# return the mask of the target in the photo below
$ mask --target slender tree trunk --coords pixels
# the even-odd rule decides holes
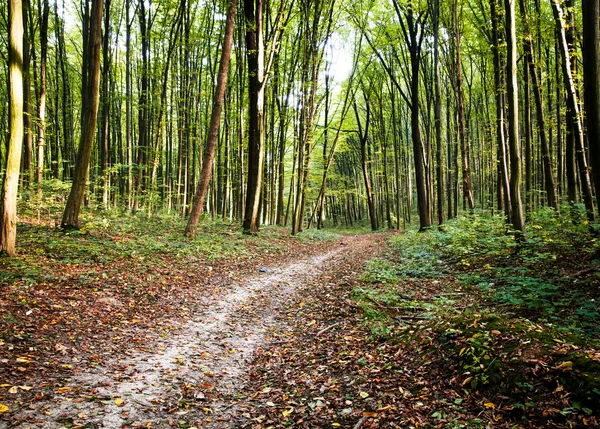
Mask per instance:
[[[549,206],[556,209],[557,207],[556,189],[551,157],[551,152],[547,138],[544,108],[542,97],[542,86],[539,81],[534,59],[535,58],[533,48],[531,41],[532,38],[525,1],[521,0],[519,1],[521,12],[525,26],[526,35],[524,41],[525,58],[529,69],[529,76],[531,77],[536,107],[536,115],[541,146],[543,171],[544,177],[544,185]]]
[[[507,87],[508,109],[508,118],[509,132],[508,136],[510,160],[510,178],[511,212],[512,210],[511,222],[514,228],[522,233],[526,232],[523,214],[521,194],[521,162],[519,142],[518,111],[517,57],[515,13],[515,0],[505,0],[506,22],[507,52],[507,69],[508,83]]]
[[[249,112],[248,151],[248,165],[246,199],[243,226],[244,232],[250,234],[257,234],[259,229],[259,215],[260,195],[262,187],[264,156],[264,68],[264,47],[262,30],[263,26],[263,0],[244,0],[244,13],[246,21],[246,39],[248,71],[248,100]]]
[[[459,23],[458,0],[454,0],[455,43],[456,45],[456,84],[455,88],[457,97],[457,104],[459,124],[459,135],[461,152],[463,187],[464,196],[470,210],[474,210],[475,207],[472,193],[470,171],[466,135],[466,130],[463,87],[463,78],[460,40],[461,42]]]
[[[434,107],[435,137],[436,143],[436,165],[437,199],[437,206],[438,224],[441,225],[444,223],[444,191],[443,168],[443,155],[442,138],[441,115],[441,91],[439,65],[439,15],[440,11],[439,4],[439,0],[434,0],[434,9],[433,13],[434,29],[434,39],[433,43],[434,55],[434,71],[433,69],[435,98]]]
[[[24,133],[23,152],[21,160],[22,166],[21,170],[24,174],[22,176],[23,184],[29,185],[33,180],[32,156],[33,154],[33,139],[30,102],[31,98],[30,45],[32,46],[30,40],[34,40],[34,34],[29,34],[31,9],[31,5],[30,0],[22,0],[23,36],[23,119]]]
[[[367,149],[369,137],[370,111],[370,103],[365,94],[366,118],[364,128],[362,126],[356,102],[354,102],[353,106],[358,126],[358,134],[360,147],[361,167],[365,188],[369,217],[372,231],[376,231],[378,228],[377,220],[375,212],[373,192],[369,175]]]
[[[111,35],[110,28],[110,12],[111,0],[105,0],[103,45],[102,52],[102,97],[101,122],[99,152],[99,175],[102,186],[102,202],[104,210],[108,209],[109,177],[108,169],[109,165],[109,130],[110,107],[109,86],[111,62],[110,53],[110,39]]]
[[[84,96],[82,107],[82,129],[72,186],[63,215],[61,226],[65,228],[79,228],[79,214],[84,197],[89,170],[91,155],[96,127],[99,98],[100,74],[100,56],[102,37],[102,18],[103,0],[92,0],[92,7],[89,25],[88,44],[84,55],[88,56],[87,68],[84,72],[86,85],[83,90]]]
[[[502,59],[500,51],[501,38],[500,25],[502,8],[498,8],[498,0],[490,0],[490,5],[492,21],[492,46],[494,61],[494,72],[496,111],[496,133],[498,153],[498,209],[504,208],[506,217],[509,221],[512,217],[512,208],[508,169],[508,160],[506,147],[505,122],[504,74],[502,64]]]
[[[583,197],[588,217],[591,221],[595,219],[592,187],[590,179],[585,150],[583,130],[579,108],[578,100],[571,68],[571,63],[568,45],[566,38],[563,14],[562,9],[557,0],[551,0],[552,7],[559,37],[558,44],[562,60],[562,68],[567,94],[567,107],[572,113],[572,123],[567,125],[572,127],[575,142],[576,152],[579,174]]]
[[[207,138],[203,156],[203,164],[199,181],[185,232],[187,236],[195,236],[196,231],[199,219],[203,211],[204,202],[211,176],[214,162],[216,145],[219,135],[220,121],[221,113],[227,85],[230,59],[234,32],[235,16],[237,8],[237,0],[230,0],[227,17],[219,70],[217,77],[217,84],[215,90],[213,106]]]
[[[40,90],[38,112],[39,125],[38,126],[37,150],[36,182],[38,185],[38,196],[41,196],[41,181],[43,180],[44,160],[45,132],[46,124],[46,94],[47,90],[46,79],[47,55],[48,47],[48,31],[49,9],[48,0],[43,0],[43,8],[40,12]]]
[[[590,165],[592,169],[596,194],[596,201],[599,208],[600,206],[600,51],[599,53],[600,39],[599,19],[600,13],[600,0],[582,0],[583,18],[583,48],[582,50],[584,78],[584,98],[586,118],[586,132],[590,153]]]
[[[17,208],[17,192],[24,131],[23,124],[23,21],[21,0],[9,0],[8,9],[9,43],[8,62],[10,111],[9,118],[9,139],[7,160],[2,189],[2,197],[0,209],[0,254],[5,253],[12,257],[15,253],[17,222],[16,212]]]

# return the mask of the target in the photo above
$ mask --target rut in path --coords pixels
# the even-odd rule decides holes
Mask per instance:
[[[66,421],[85,427],[119,428],[124,427],[158,427],[175,424],[180,420],[188,422],[203,421],[203,427],[224,428],[237,427],[235,421],[240,417],[236,411],[236,397],[243,388],[252,355],[257,348],[269,342],[271,333],[285,331],[285,327],[277,316],[298,288],[317,281],[324,269],[335,270],[336,265],[350,254],[365,254],[373,243],[369,236],[356,236],[345,240],[328,253],[303,258],[230,285],[227,295],[212,297],[205,310],[198,314],[176,333],[147,347],[154,352],[132,351],[129,355],[111,359],[100,366],[84,368],[73,376],[67,387],[75,388],[83,386],[93,389],[94,397],[69,399],[60,395],[34,403],[34,409],[22,410],[15,416],[20,423],[10,425],[0,422],[0,428],[56,428]]]

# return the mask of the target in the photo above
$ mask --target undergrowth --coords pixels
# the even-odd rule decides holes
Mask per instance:
[[[362,286],[354,290],[353,297],[362,305],[365,321],[375,338],[388,342],[399,342],[406,345],[420,344],[417,353],[437,364],[465,398],[487,398],[484,408],[496,412],[498,403],[504,403],[502,417],[512,421],[527,418],[553,421],[560,426],[584,426],[596,422],[600,409],[600,291],[597,231],[599,226],[587,221],[582,206],[562,206],[560,214],[550,209],[542,209],[530,216],[525,237],[519,237],[508,230],[503,217],[476,213],[449,221],[442,228],[422,233],[410,231],[392,238],[387,256],[369,261],[362,277]],[[508,406],[505,400],[496,398],[512,398]]]

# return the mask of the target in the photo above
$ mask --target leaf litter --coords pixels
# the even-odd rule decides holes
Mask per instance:
[[[276,315],[286,309],[297,288],[319,277],[322,270],[349,247],[327,242],[318,246],[295,246],[301,255],[290,263],[268,264],[275,269],[250,275],[251,268],[234,267],[215,281],[214,270],[200,270],[211,274],[204,290],[194,290],[193,272],[177,267],[170,271],[177,286],[188,283],[184,297],[173,298],[167,287],[163,289],[168,303],[179,308],[166,308],[169,317],[161,318],[160,314],[144,314],[143,302],[127,301],[127,295],[110,289],[102,290],[84,315],[86,307],[68,304],[75,298],[71,291],[48,309],[57,311],[50,327],[64,326],[67,330],[45,346],[46,353],[37,353],[39,347],[29,347],[29,352],[12,360],[1,360],[9,380],[26,379],[33,389],[22,389],[32,394],[13,398],[0,393],[3,411],[0,417],[0,428],[111,427],[149,427],[172,426],[232,427],[232,419],[238,416],[237,405],[248,377],[250,364],[256,351],[269,345],[274,334],[282,329]],[[8,350],[10,355],[22,350],[13,339],[9,347],[0,348],[3,357]],[[152,308],[161,298],[158,292],[155,300],[150,299],[149,310],[159,312],[162,308]],[[49,303],[57,290],[51,287],[44,291]],[[97,325],[84,323],[89,315],[98,317]],[[366,240],[352,237],[346,240],[353,243]],[[46,336],[40,336],[39,344],[51,340]],[[36,335],[22,328],[19,334]],[[13,399],[12,404],[5,404],[5,399]],[[131,267],[121,273],[134,272]],[[293,406],[283,412],[292,413]]]

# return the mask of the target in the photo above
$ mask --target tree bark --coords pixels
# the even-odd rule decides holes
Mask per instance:
[[[469,162],[467,147],[466,134],[465,112],[464,105],[463,80],[462,70],[461,49],[460,43],[461,39],[460,32],[459,23],[458,0],[454,0],[455,43],[456,45],[456,84],[455,89],[457,97],[457,104],[459,124],[459,133],[461,152],[463,188],[464,196],[471,211],[475,208],[472,192],[471,185]]]
[[[589,220],[593,221],[595,217],[592,188],[587,163],[582,123],[579,108],[578,100],[571,68],[570,56],[565,31],[563,13],[562,9],[557,0],[551,0],[552,7],[558,35],[558,45],[562,59],[561,63],[567,95],[567,107],[572,113],[572,123],[567,125],[572,127],[575,143],[575,149],[583,198]]]
[[[203,155],[203,163],[199,181],[185,232],[186,236],[195,236],[199,219],[202,214],[206,194],[209,184],[214,162],[216,145],[218,140],[221,114],[227,85],[230,59],[234,32],[235,16],[237,8],[237,0],[230,0],[227,17],[219,70],[217,77],[217,84],[215,89],[214,100],[206,143]]]
[[[48,31],[49,9],[48,0],[43,0],[43,8],[41,12],[40,35],[40,90],[38,112],[39,126],[38,124],[37,151],[36,182],[38,185],[38,195],[42,194],[40,184],[43,179],[44,159],[45,134],[46,120],[46,101],[47,85],[46,76],[47,62],[48,40]]]
[[[260,196],[262,185],[264,157],[264,87],[263,83],[264,75],[264,47],[262,30],[263,24],[263,0],[244,0],[244,13],[246,20],[246,37],[248,80],[248,107],[249,111],[247,187],[243,226],[244,232],[248,234],[257,234],[259,229],[259,212]]]
[[[375,213],[373,193],[369,175],[368,164],[367,148],[369,137],[370,111],[370,101],[368,100],[366,95],[364,95],[365,99],[366,115],[364,129],[361,123],[359,114],[356,102],[354,102],[353,107],[358,126],[358,133],[360,149],[361,167],[365,188],[369,217],[372,231],[376,231],[378,228],[377,219]]]
[[[441,115],[441,89],[439,73],[439,17],[440,13],[439,0],[434,0],[433,20],[434,30],[434,39],[433,43],[434,55],[434,63],[433,67],[435,100],[434,105],[434,114],[436,149],[436,167],[437,189],[437,206],[438,224],[441,225],[444,223],[444,191],[443,168],[443,155],[442,138]]]
[[[521,163],[519,138],[518,113],[517,54],[515,14],[515,0],[505,0],[506,20],[507,54],[507,69],[508,83],[507,87],[508,109],[508,118],[509,132],[508,136],[510,160],[510,175],[511,213],[511,222],[514,228],[522,233],[526,232],[523,214],[521,194]]]
[[[549,145],[546,130],[544,107],[542,99],[542,88],[539,81],[534,59],[535,58],[532,43],[532,38],[525,1],[519,0],[520,7],[526,31],[524,42],[524,46],[526,61],[529,69],[529,73],[532,83],[536,108],[536,115],[541,147],[544,178],[544,185],[549,206],[556,209],[557,207],[556,189]]]
[[[82,106],[82,128],[72,186],[63,215],[61,224],[62,228],[80,228],[79,216],[84,197],[89,170],[91,156],[96,128],[97,116],[99,101],[100,71],[100,56],[102,37],[102,18],[103,0],[92,0],[92,7],[89,24],[88,45],[85,52],[88,57],[87,68],[84,72],[86,85],[84,89],[84,98]]]
[[[9,43],[8,62],[10,107],[9,122],[9,141],[6,168],[2,189],[2,197],[0,211],[0,254],[5,253],[9,256],[14,256],[15,250],[17,219],[16,215],[17,205],[17,195],[20,165],[24,133],[23,118],[23,77],[22,73],[23,63],[23,21],[21,0],[9,0],[8,9]]]
[[[586,132],[590,153],[592,171],[596,193],[596,201],[599,208],[600,206],[600,54],[599,50],[600,40],[599,18],[600,14],[600,0],[582,0],[583,18],[583,44],[582,55],[583,59],[584,97],[586,120]]]

